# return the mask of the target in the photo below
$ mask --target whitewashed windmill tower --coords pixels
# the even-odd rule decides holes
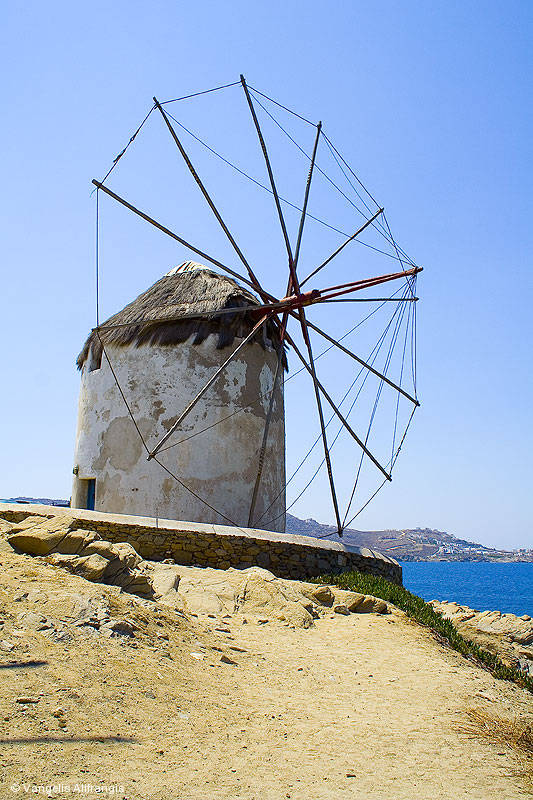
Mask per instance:
[[[270,321],[252,332],[261,317],[257,298],[233,280],[196,263],[188,262],[174,269],[89,335],[77,362],[82,372],[71,506],[109,512],[211,523],[253,525],[283,532],[285,528],[285,443],[283,386],[285,357],[276,326]],[[200,398],[199,393],[239,345],[239,351]],[[179,415],[194,403],[181,423]]]

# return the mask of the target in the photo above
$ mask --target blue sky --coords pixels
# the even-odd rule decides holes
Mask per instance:
[[[152,95],[167,99],[236,80],[243,71],[251,84],[323,125],[386,211],[397,240],[424,269],[418,285],[419,392],[421,403],[392,481],[357,520],[359,529],[429,526],[498,547],[532,546],[530,476],[532,383],[531,370],[532,135],[530,89],[532,66],[533,7],[527,2],[292,2],[260,3],[6,3],[1,35],[4,89],[2,227],[3,252],[0,420],[0,497],[22,494],[64,497],[69,495],[79,379],[73,362],[94,319],[94,203],[90,180],[101,177],[151,105]],[[134,146],[109,183],[212,252],[223,246],[216,228],[209,227],[162,131],[154,126]],[[112,313],[189,254],[147,231],[106,202],[102,218],[102,303],[104,315]],[[272,266],[272,287],[278,290],[285,274],[273,224],[260,200],[257,206],[205,161],[208,178],[264,276]],[[259,177],[261,168],[233,94],[227,101],[218,94],[212,103],[178,108],[212,142],[220,140]],[[302,191],[307,167],[293,155],[279,155],[278,166],[291,196]],[[332,523],[334,512],[323,484],[293,510]],[[360,277],[385,271],[358,249],[349,267]],[[336,215],[337,207],[317,181],[317,194],[310,197],[322,214]],[[302,448],[314,430],[302,422],[292,429]],[[305,383],[287,403],[294,411],[306,398],[310,387]],[[337,246],[333,239],[320,243],[311,235],[309,248]],[[331,315],[322,321],[334,331],[337,320]]]

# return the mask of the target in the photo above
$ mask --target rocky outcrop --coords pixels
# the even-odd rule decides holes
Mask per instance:
[[[374,613],[384,614],[389,612],[387,603],[378,598],[342,590],[334,586],[318,585],[279,578],[267,570],[259,567],[253,567],[242,570],[232,568],[221,570],[177,565],[165,567],[179,577],[179,588],[177,594],[184,610],[197,615],[216,616],[236,615],[262,622],[280,622],[289,626],[305,628],[310,627],[316,619],[327,614]],[[153,569],[154,580],[160,580],[161,571],[166,565],[154,564]],[[162,595],[161,600],[166,603],[169,595]]]
[[[13,549],[29,555],[42,557],[47,563],[67,570],[87,580],[117,586],[127,592],[196,614],[219,615],[246,615],[264,623],[272,621],[303,628],[310,627],[315,619],[327,613],[341,614],[360,613],[388,613],[387,603],[377,598],[328,586],[284,579],[261,567],[217,569],[179,565],[170,559],[165,562],[144,561],[131,544],[124,542],[110,542],[103,539],[94,531],[75,527],[77,521],[70,516],[59,515],[52,518],[32,517],[18,523],[8,523],[7,540]]]
[[[504,662],[533,676],[533,620],[528,614],[519,617],[512,614],[495,611],[485,611],[481,612],[452,602],[445,602],[433,600],[431,604],[436,612],[451,620],[462,634],[490,650],[500,657]]]
[[[44,557],[49,563],[66,569],[88,580],[118,586],[131,593],[152,600],[155,595],[148,567],[129,543],[112,543],[104,540],[94,531],[73,528],[75,521],[69,516],[58,515],[49,519],[31,517],[19,523],[12,524],[7,536],[7,541],[15,550],[31,555]]]

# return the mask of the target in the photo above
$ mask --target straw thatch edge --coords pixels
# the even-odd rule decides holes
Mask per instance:
[[[210,316],[210,312],[228,308],[241,308],[259,304],[257,298],[230,278],[196,264],[194,270],[174,271],[166,275],[119,312],[108,319],[102,327],[114,325],[124,326],[100,331],[93,330],[87,339],[77,359],[77,366],[80,371],[89,359],[91,370],[99,367],[101,362],[103,345],[128,346],[156,345],[169,347],[185,343],[192,338],[192,345],[199,345],[210,335],[217,336],[216,349],[223,349],[232,345],[235,338],[244,338],[257,322],[258,316],[249,312],[232,312],[218,316]],[[265,350],[272,349],[279,351],[280,343],[278,330],[270,321],[260,329],[249,344],[256,342]],[[285,351],[283,355],[284,368],[288,368]],[[187,319],[179,319],[180,315],[187,315]]]

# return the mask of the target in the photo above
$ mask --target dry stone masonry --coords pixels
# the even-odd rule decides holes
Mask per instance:
[[[127,542],[132,545],[141,558],[156,561],[172,558],[177,564],[213,568],[221,570],[232,568],[245,569],[255,566],[263,567],[278,577],[304,580],[328,573],[336,574],[352,570],[383,577],[400,585],[402,581],[402,568],[396,561],[370,549],[347,546],[339,542],[318,541],[309,537],[290,535],[252,529],[120,515],[74,509],[62,509],[60,513],[71,520],[69,528],[96,532],[101,539],[113,543]],[[51,506],[4,504],[0,508],[0,519],[18,523],[32,516],[51,518],[58,515],[58,509]]]

